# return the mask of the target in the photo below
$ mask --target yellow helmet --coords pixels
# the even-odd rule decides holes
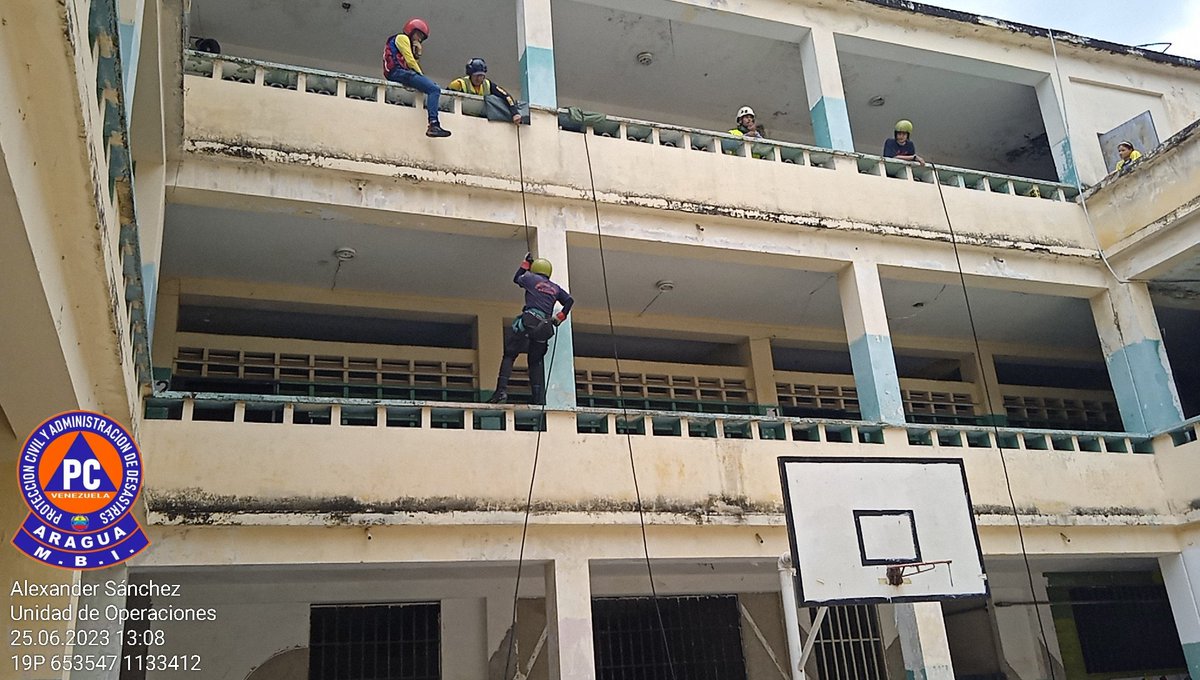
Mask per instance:
[[[911,121],[904,119],[897,121],[895,128],[895,132],[903,132],[911,134],[913,130],[913,125]]]
[[[536,258],[530,265],[530,271],[550,278],[552,271],[552,265],[550,261],[544,258]]]

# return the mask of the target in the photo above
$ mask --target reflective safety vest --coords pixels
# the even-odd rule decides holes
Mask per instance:
[[[456,79],[450,83],[449,89],[461,91],[467,93],[481,96],[485,96],[491,93],[491,82],[486,78],[483,80],[479,89],[474,88],[468,76],[464,76]]]

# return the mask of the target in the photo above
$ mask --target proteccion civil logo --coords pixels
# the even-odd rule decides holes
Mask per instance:
[[[87,411],[68,411],[52,417],[37,427],[24,443],[18,462],[18,484],[30,512],[12,540],[13,545],[30,557],[47,565],[69,569],[94,569],[107,567],[126,561],[147,547],[150,541],[130,511],[142,487],[142,461],[136,442],[121,425],[104,415]]]

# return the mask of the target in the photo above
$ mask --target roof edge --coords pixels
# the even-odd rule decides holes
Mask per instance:
[[[1200,70],[1200,60],[1183,57],[1080,35],[962,11],[939,7],[909,0],[859,0],[876,6],[982,26],[992,27],[1039,37],[1051,37],[1076,46],[1143,58],[1154,62],[1198,70]]]

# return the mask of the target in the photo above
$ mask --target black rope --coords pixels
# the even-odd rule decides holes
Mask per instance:
[[[628,410],[620,389],[620,362],[607,274],[600,217],[589,146],[586,126],[583,133],[596,226],[603,284],[609,329],[616,372],[618,377],[617,394],[618,404],[622,412],[622,418],[626,424],[625,433],[636,499],[636,504],[639,520],[644,560],[655,610],[671,680],[676,680],[676,674],[671,653],[664,620],[655,584],[652,565],[649,554],[644,508],[637,475],[632,443],[631,429],[628,425]]]
[[[546,390],[543,389],[543,402],[538,410],[537,431],[531,474],[525,506],[512,606],[512,615],[509,632],[509,641],[502,680],[509,680],[509,670],[512,665],[517,636],[517,611],[522,570],[532,505],[533,493],[540,454],[540,440],[546,427],[545,416],[545,403]],[[525,236],[528,250],[532,253],[532,244],[528,217],[519,124],[516,131],[520,185]],[[554,341],[546,373],[552,372],[558,342]],[[514,671],[520,671],[519,665]]]
[[[983,356],[958,245],[956,235],[948,209],[936,164],[930,163],[933,173],[933,179],[937,189],[951,238],[955,260],[975,349],[976,361],[979,367],[981,381],[983,385],[986,407],[990,411],[992,402],[989,385],[983,363]],[[1001,442],[999,429],[993,416],[991,423],[997,448],[999,452],[1008,497],[1017,529],[1020,547],[1031,595],[1036,601],[1037,595],[1018,508],[1016,504],[1003,446]],[[1053,660],[1039,606],[1034,608],[1051,680],[1055,680]]]

